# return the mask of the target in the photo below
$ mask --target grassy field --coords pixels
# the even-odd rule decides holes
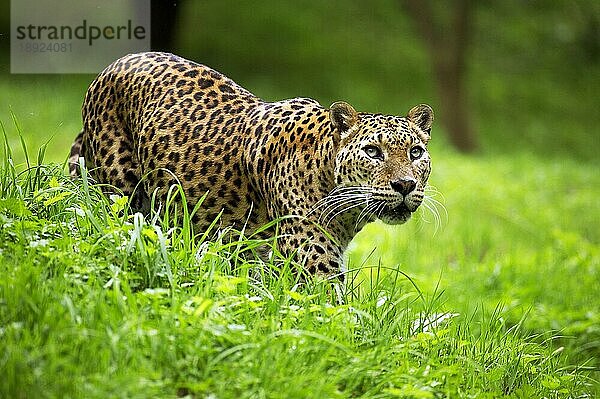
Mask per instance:
[[[45,160],[37,151],[49,132],[66,130],[60,121],[77,119],[61,116],[77,98],[55,103],[49,88],[42,103],[31,107],[45,114],[16,116],[29,145],[29,169],[21,148],[18,130],[3,114],[6,136],[0,167],[0,278],[0,397],[97,398],[115,397],[280,398],[331,397],[398,398],[593,397],[600,392],[597,380],[600,355],[600,239],[597,165],[566,159],[542,159],[528,154],[502,157],[463,157],[434,144],[432,181],[446,210],[439,206],[440,222],[426,210],[405,226],[393,228],[373,223],[352,243],[348,263],[354,271],[346,291],[339,295],[323,280],[296,285],[294,260],[278,259],[267,265],[246,255],[261,242],[242,236],[232,241],[218,231],[192,232],[187,214],[178,222],[130,215],[123,198],[106,198],[84,182],[67,179],[62,168],[70,137],[58,137],[48,145]],[[13,107],[20,109],[30,106],[25,100]],[[76,122],[67,130],[77,132]],[[269,272],[280,268],[279,277]]]

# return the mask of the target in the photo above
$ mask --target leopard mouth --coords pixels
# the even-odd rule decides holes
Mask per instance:
[[[393,207],[386,206],[383,210],[379,216],[380,220],[387,224],[394,225],[402,224],[408,221],[411,217],[414,210],[411,211],[405,203],[400,204],[400,205]]]

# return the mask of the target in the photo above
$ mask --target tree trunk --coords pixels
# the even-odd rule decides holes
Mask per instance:
[[[460,151],[469,152],[476,150],[477,146],[476,138],[471,126],[469,116],[467,93],[465,83],[467,50],[470,36],[470,21],[472,6],[471,0],[457,0],[449,1],[445,4],[453,6],[453,12],[452,19],[446,23],[439,18],[435,18],[430,2],[426,0],[404,0],[405,8],[415,22],[419,33],[425,42],[430,53],[438,92],[441,102],[441,120],[449,135],[450,140]]]

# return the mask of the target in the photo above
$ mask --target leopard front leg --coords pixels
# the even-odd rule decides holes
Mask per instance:
[[[305,218],[299,217],[289,217],[280,222],[277,242],[280,252],[287,256],[297,252],[296,258],[303,266],[308,273],[324,275],[328,278],[336,278],[343,281],[344,277],[343,262],[343,251],[339,244],[326,232],[319,226],[315,223]]]

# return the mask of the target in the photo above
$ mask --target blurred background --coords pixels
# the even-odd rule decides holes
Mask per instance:
[[[155,49],[171,51],[219,70],[264,99],[273,100],[299,96],[313,97],[326,106],[337,100],[346,100],[362,111],[402,114],[416,103],[427,102],[435,108],[437,117],[434,145],[482,154],[535,153],[541,156],[562,156],[589,161],[598,161],[600,106],[600,3],[592,0],[570,1],[483,1],[335,0],[324,2],[295,0],[259,1],[152,1],[152,42]],[[5,0],[0,17],[0,120],[11,130],[9,108],[17,115],[26,133],[43,121],[45,135],[56,137],[51,141],[52,155],[58,161],[64,144],[80,129],[79,106],[92,75],[50,76],[9,74],[9,4]]]

